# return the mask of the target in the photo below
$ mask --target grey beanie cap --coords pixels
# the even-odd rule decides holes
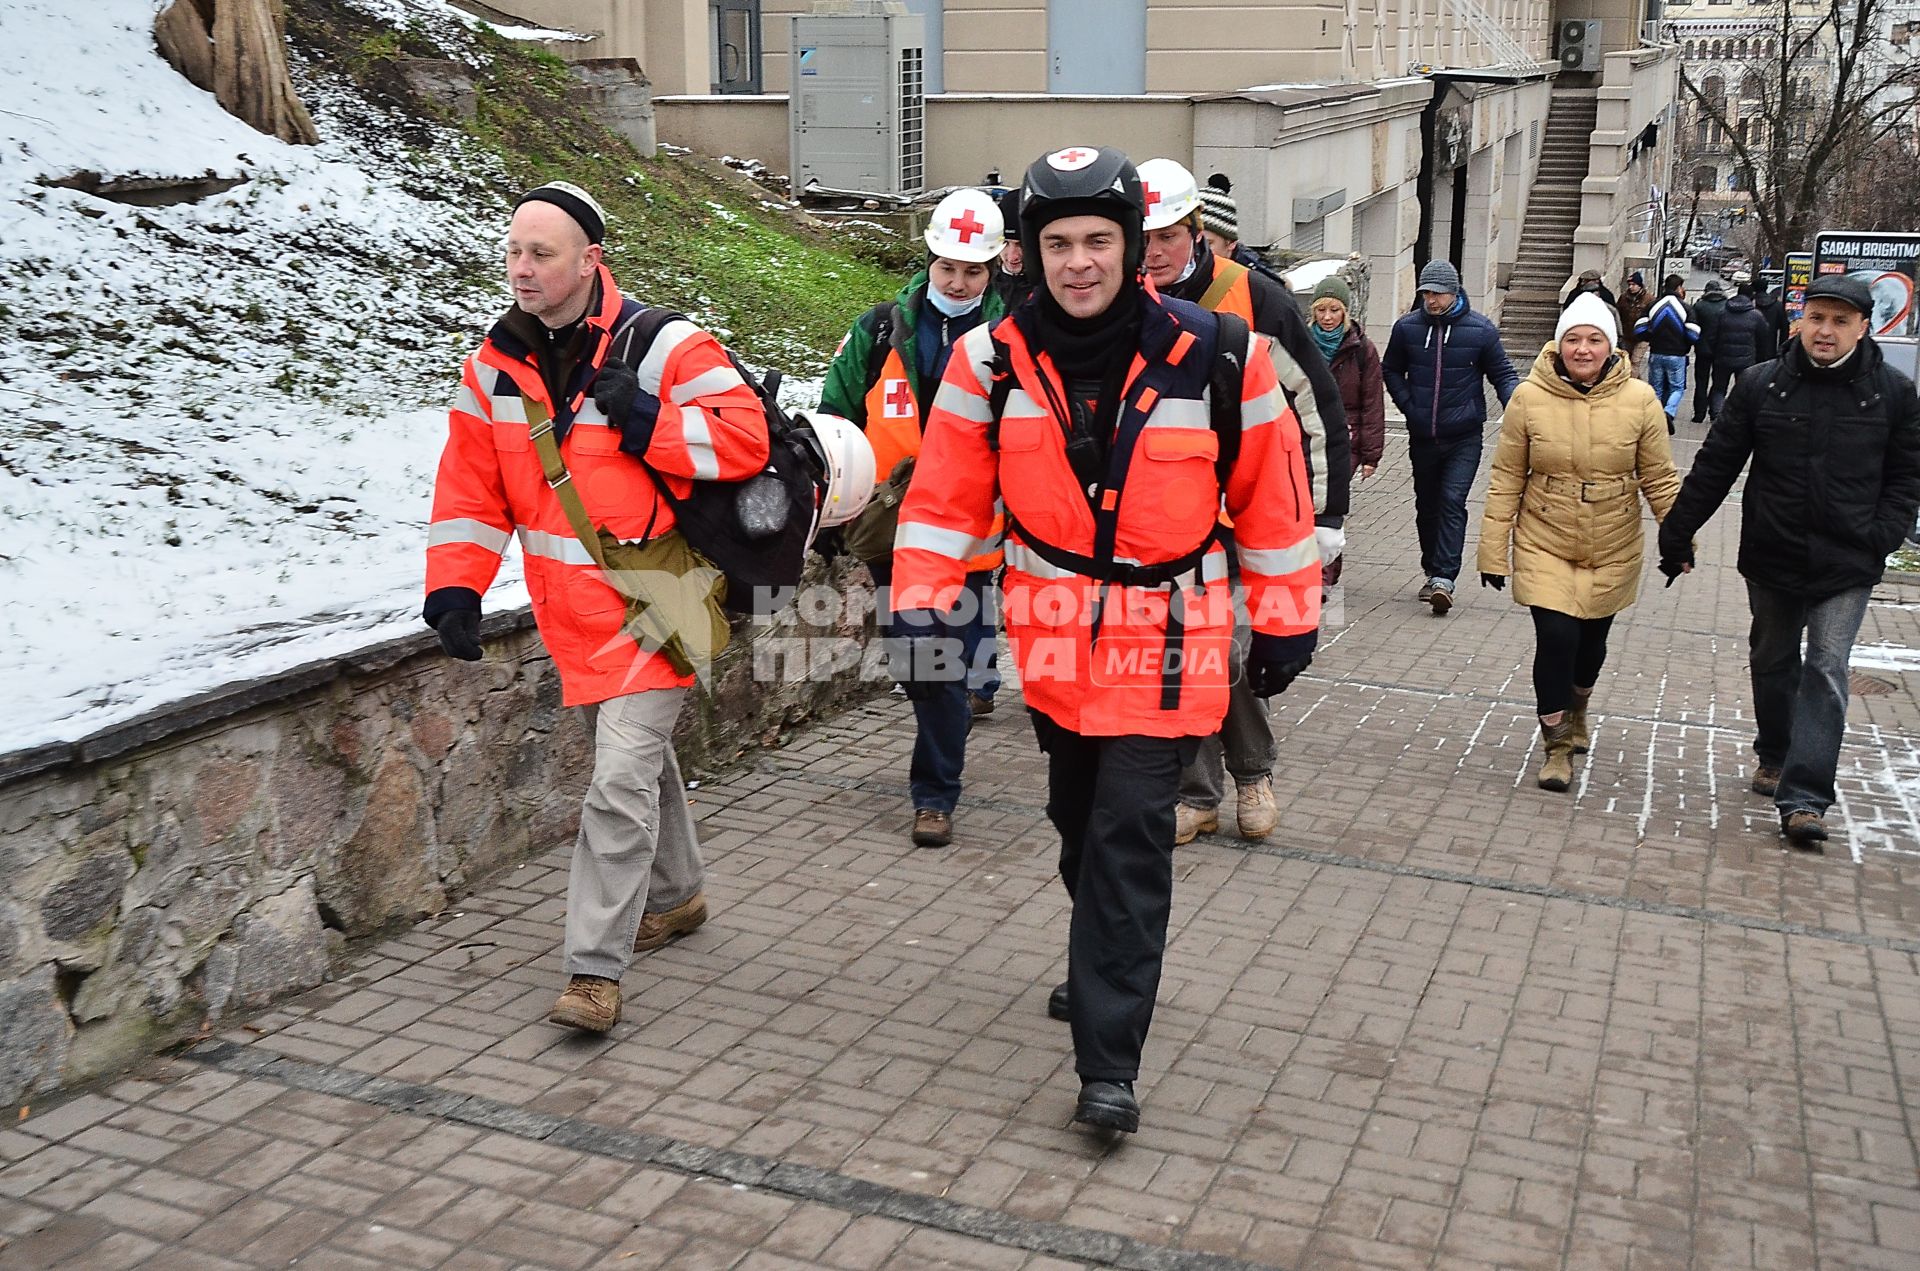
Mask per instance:
[[[1428,262],[1419,272],[1416,291],[1421,292],[1448,293],[1458,294],[1461,290],[1461,279],[1456,267],[1444,260],[1437,259]]]

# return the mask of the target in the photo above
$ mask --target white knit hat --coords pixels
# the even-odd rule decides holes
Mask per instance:
[[[1618,348],[1620,336],[1613,310],[1596,293],[1584,292],[1577,295],[1562,311],[1554,331],[1554,343],[1559,344],[1569,329],[1579,326],[1593,326],[1607,337],[1610,348]]]

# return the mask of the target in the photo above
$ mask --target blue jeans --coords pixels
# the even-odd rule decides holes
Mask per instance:
[[[1416,527],[1420,543],[1422,572],[1427,579],[1456,580],[1460,571],[1467,520],[1467,499],[1481,462],[1483,440],[1477,432],[1464,437],[1436,442],[1410,438],[1409,447],[1416,506]]]
[[[1687,382],[1687,359],[1686,355],[1652,354],[1649,358],[1648,379],[1670,420],[1677,416],[1685,397]]]
[[[1782,814],[1802,809],[1823,815],[1834,802],[1838,752],[1843,738],[1849,690],[1848,661],[1868,604],[1871,587],[1860,587],[1817,600],[1747,581],[1751,611],[1750,662],[1757,726],[1754,748],[1761,765],[1782,770],[1774,802]],[[1806,645],[1804,660],[1801,646],[1803,633]]]
[[[966,678],[940,682],[931,697],[913,703],[917,729],[908,776],[914,810],[930,809],[952,813],[960,796],[967,738],[972,722],[970,694],[991,700],[1001,682],[997,670],[997,591],[992,570],[969,573],[954,609],[940,618],[946,636],[957,639],[966,668]],[[869,564],[878,585],[890,586],[891,561]],[[892,633],[889,621],[883,634]]]

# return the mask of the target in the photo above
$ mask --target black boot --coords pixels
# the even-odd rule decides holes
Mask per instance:
[[[1074,1117],[1075,1122],[1126,1133],[1136,1133],[1139,1123],[1139,1104],[1133,1093],[1133,1082],[1083,1081]]]
[[[1064,981],[1050,992],[1047,1004],[1047,1014],[1055,1020],[1066,1021],[1070,1019],[1070,1004],[1068,984]]]

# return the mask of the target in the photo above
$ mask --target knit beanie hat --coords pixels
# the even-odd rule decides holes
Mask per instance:
[[[576,185],[561,180],[545,184],[528,191],[516,202],[516,208],[530,202],[545,202],[557,206],[579,225],[592,245],[601,243],[604,237],[606,218],[598,203],[587,191]]]
[[[1584,292],[1575,296],[1561,313],[1554,332],[1554,341],[1556,346],[1570,329],[1580,326],[1590,326],[1598,329],[1606,336],[1610,347],[1617,348],[1619,344],[1619,334],[1612,309],[1594,293]]]
[[[1233,241],[1239,241],[1237,204],[1231,195],[1232,183],[1225,174],[1215,173],[1209,177],[1206,186],[1199,190],[1201,226],[1205,230],[1209,230]]]
[[[1461,280],[1457,269],[1446,260],[1436,259],[1427,263],[1419,272],[1416,292],[1450,293],[1457,294],[1461,291]]]
[[[1351,289],[1344,279],[1337,274],[1330,274],[1319,282],[1313,291],[1309,306],[1311,310],[1312,303],[1322,298],[1334,298],[1345,308],[1351,309]]]

